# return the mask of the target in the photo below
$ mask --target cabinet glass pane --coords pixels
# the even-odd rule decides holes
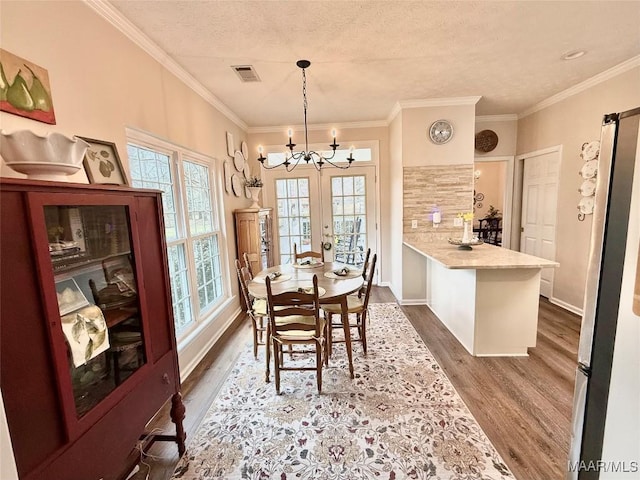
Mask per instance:
[[[144,340],[138,299],[134,255],[131,249],[129,215],[125,206],[46,206],[44,209],[50,256],[55,276],[55,284],[63,334],[67,345],[67,355],[77,415],[81,417],[90,410],[145,363]]]

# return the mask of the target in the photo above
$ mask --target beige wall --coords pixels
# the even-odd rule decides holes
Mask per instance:
[[[475,182],[474,186],[476,194],[481,192],[485,197],[475,205],[474,218],[474,225],[478,226],[478,219],[485,218],[491,204],[503,214],[505,210],[504,206],[507,164],[505,161],[484,161],[482,162],[476,162],[474,166],[474,171],[480,173],[480,177]]]
[[[561,264],[555,273],[553,296],[558,302],[582,310],[592,218],[588,215],[583,223],[577,220],[577,205],[581,197],[578,191],[582,179],[578,174],[583,162],[580,156],[581,146],[585,141],[599,140],[603,114],[627,110],[640,106],[640,67],[634,69],[603,82],[519,120],[517,138],[517,155],[523,154],[559,145],[563,147],[558,198],[557,223],[557,241],[556,260]]]
[[[138,129],[211,157],[211,166],[219,177],[221,171],[220,162],[226,158],[226,131],[232,132],[238,147],[245,135],[243,131],[82,2],[2,2],[1,44],[3,49],[30,60],[48,70],[57,123],[49,125],[2,112],[0,118],[3,130],[29,129],[39,133],[58,132],[71,136],[78,135],[115,142],[125,169],[128,173],[125,127]],[[232,300],[198,338],[194,339],[180,350],[180,362],[183,375],[189,370],[239,309],[237,281],[230,281]],[[249,206],[250,200],[224,195],[224,204],[219,206],[223,211],[229,257],[228,273],[234,272],[235,245],[232,209]],[[1,176],[23,177],[7,167],[3,161],[0,165]],[[87,183],[82,171],[69,178],[73,182]]]

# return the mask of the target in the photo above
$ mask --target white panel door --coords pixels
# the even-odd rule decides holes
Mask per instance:
[[[555,260],[556,243],[556,224],[557,198],[560,158],[560,152],[552,152],[524,159],[524,164],[522,202],[522,223],[520,248],[521,252],[551,260]],[[542,269],[540,294],[548,298],[552,295],[553,279],[553,268]]]

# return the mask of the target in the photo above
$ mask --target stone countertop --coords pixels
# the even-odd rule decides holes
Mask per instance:
[[[542,258],[487,244],[473,246],[472,250],[461,250],[455,245],[450,244],[445,240],[434,240],[410,234],[403,237],[403,244],[419,253],[436,261],[451,269],[502,269],[525,268],[537,268],[558,267],[559,263]]]

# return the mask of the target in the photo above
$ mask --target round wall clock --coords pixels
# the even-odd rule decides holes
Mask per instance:
[[[453,128],[450,122],[446,120],[442,119],[434,122],[429,129],[429,137],[432,142],[436,144],[445,144],[452,138],[453,134]]]

